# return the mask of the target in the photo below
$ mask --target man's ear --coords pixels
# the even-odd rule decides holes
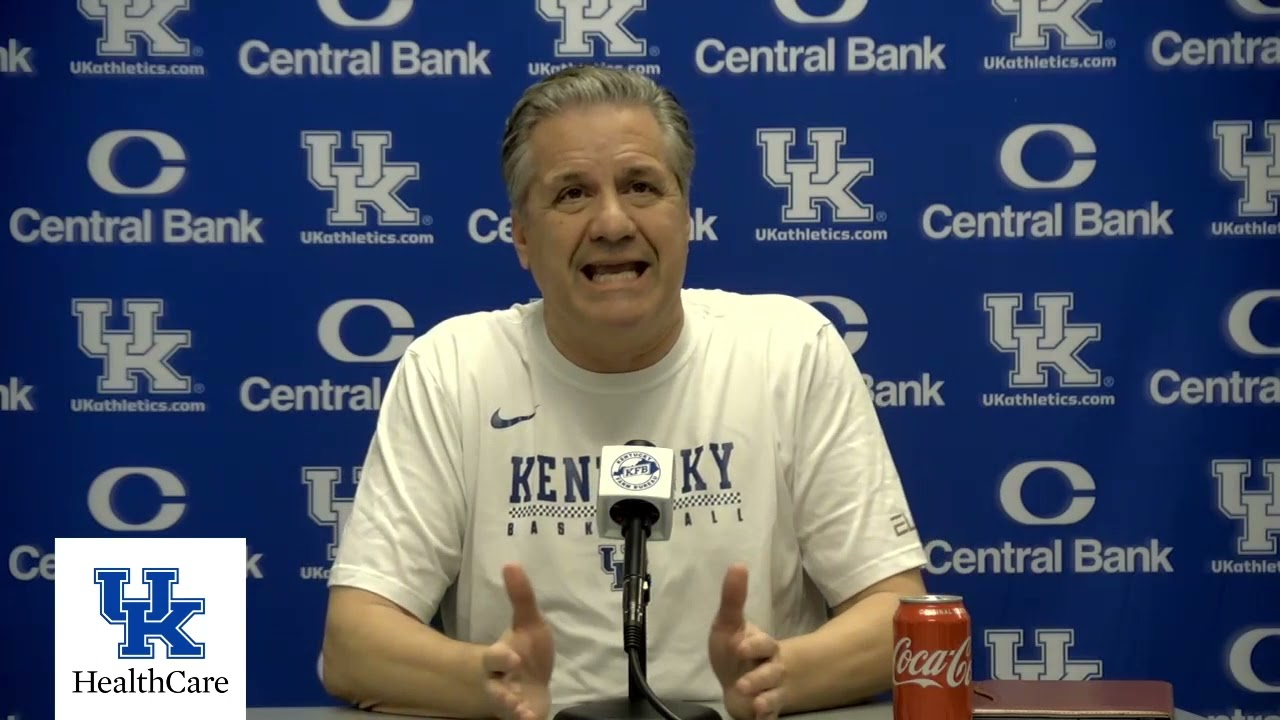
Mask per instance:
[[[528,270],[529,266],[527,239],[519,211],[513,208],[511,214],[511,231],[513,244],[519,261],[523,269]]]

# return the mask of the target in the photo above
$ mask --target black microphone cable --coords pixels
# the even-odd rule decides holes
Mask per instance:
[[[665,706],[648,685],[640,669],[638,653],[634,650],[628,650],[630,672],[649,703],[665,720],[682,720]]]
[[[629,660],[630,681],[638,688],[652,707],[666,720],[680,720],[650,688],[641,667],[640,654],[644,648],[646,592],[645,588],[646,574],[645,540],[649,535],[651,525],[657,521],[657,509],[649,505],[653,512],[632,514],[625,518],[622,523],[627,552],[624,561],[623,597],[624,603],[624,647]]]

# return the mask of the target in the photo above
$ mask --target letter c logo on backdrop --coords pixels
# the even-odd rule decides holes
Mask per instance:
[[[341,300],[328,307],[321,316],[317,329],[319,342],[325,351],[336,360],[347,363],[375,363],[397,361],[413,341],[413,333],[393,333],[382,350],[370,355],[359,355],[351,351],[344,343],[341,333],[342,323],[350,311],[362,307],[371,307],[382,313],[392,328],[396,330],[411,330],[415,324],[412,316],[403,306],[391,300],[366,298]]]
[[[390,28],[403,22],[413,10],[414,0],[387,0],[387,5],[383,12],[376,17],[365,19],[358,19],[349,14],[344,7],[342,0],[317,0],[320,9],[327,19],[339,26],[349,28]]]
[[[1255,311],[1264,302],[1270,300],[1280,300],[1280,289],[1263,289],[1248,292],[1233,302],[1228,312],[1226,326],[1227,336],[1233,346],[1243,354],[1256,357],[1269,357],[1280,356],[1280,345],[1267,345],[1254,334],[1252,319]]]
[[[814,306],[825,305],[833,308],[843,321],[842,335],[851,354],[856,354],[866,342],[868,333],[867,328],[869,320],[867,314],[858,303],[848,298],[839,296],[802,296],[798,298]]]
[[[1013,520],[1024,525],[1070,525],[1079,522],[1090,513],[1096,502],[1093,496],[1082,493],[1096,489],[1096,483],[1087,470],[1078,464],[1058,461],[1027,461],[1019,464],[1009,471],[1001,481],[999,489],[999,501],[1004,512]],[[1066,480],[1072,491],[1072,498],[1067,508],[1057,515],[1046,517],[1035,515],[1027,508],[1023,498],[1023,487],[1032,474],[1040,470],[1053,470]]]
[[[868,0],[847,0],[837,9],[824,15],[815,15],[805,10],[800,7],[801,0],[774,0],[775,7],[783,17],[792,22],[800,24],[840,24],[850,22],[859,16],[867,8]]]
[[[181,184],[186,175],[186,167],[171,163],[184,163],[188,160],[186,150],[174,137],[160,131],[137,129],[122,129],[105,133],[94,142],[89,151],[87,158],[88,171],[93,181],[103,190],[114,195],[131,196],[159,196],[172,192]],[[130,186],[123,183],[116,173],[115,164],[117,153],[124,144],[132,140],[142,140],[152,144],[163,161],[171,164],[161,168],[156,176],[151,182],[141,186]]]
[[[1263,0],[1234,0],[1235,5],[1239,7],[1246,15],[1267,17],[1280,19],[1280,5],[1271,5]]]
[[[187,509],[187,490],[182,480],[169,471],[152,467],[116,467],[103,472],[91,483],[88,494],[88,508],[94,520],[106,530],[121,532],[156,532],[170,529],[181,519]],[[114,502],[114,494],[121,481],[134,476],[145,477],[153,483],[161,496],[172,500],[161,502],[157,511],[150,519],[139,523],[130,523],[120,516]]]
[[[1253,659],[1253,655],[1256,649],[1264,639],[1271,638],[1273,642],[1280,642],[1280,627],[1261,627],[1251,629],[1240,634],[1232,643],[1228,651],[1228,667],[1231,675],[1239,687],[1250,692],[1261,693],[1280,693],[1280,681],[1271,684],[1259,677]]]
[[[1006,180],[1019,188],[1028,190],[1049,189],[1067,189],[1079,186],[1091,176],[1097,165],[1097,159],[1083,157],[1097,152],[1097,146],[1088,132],[1075,125],[1050,123],[1046,124],[1030,124],[1019,127],[1009,134],[1001,144],[999,156],[1000,169]],[[1027,171],[1024,161],[1024,149],[1030,140],[1044,133],[1053,134],[1062,140],[1070,150],[1072,162],[1062,177],[1051,180],[1038,180]]]

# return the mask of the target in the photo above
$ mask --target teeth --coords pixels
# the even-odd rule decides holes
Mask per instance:
[[[638,273],[633,270],[615,272],[597,272],[591,282],[600,283],[621,282],[638,278]]]

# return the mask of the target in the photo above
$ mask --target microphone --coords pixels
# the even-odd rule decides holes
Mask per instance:
[[[623,622],[623,648],[628,657],[628,697],[585,703],[564,708],[556,714],[555,720],[650,720],[657,717],[666,720],[721,720],[720,714],[710,707],[676,700],[661,700],[648,685],[646,664],[647,638],[646,611],[650,596],[650,578],[648,574],[647,541],[668,541],[672,527],[675,456],[672,449],[655,447],[644,441],[632,441],[628,445],[608,446],[601,449],[596,522],[598,537],[624,540],[624,572],[622,598]]]
[[[669,539],[672,525],[672,509],[674,453],[670,448],[624,446],[607,446],[602,449],[596,523],[601,538],[624,540],[623,614],[624,622],[624,651],[644,653],[645,606],[648,602],[647,541],[664,541]]]

